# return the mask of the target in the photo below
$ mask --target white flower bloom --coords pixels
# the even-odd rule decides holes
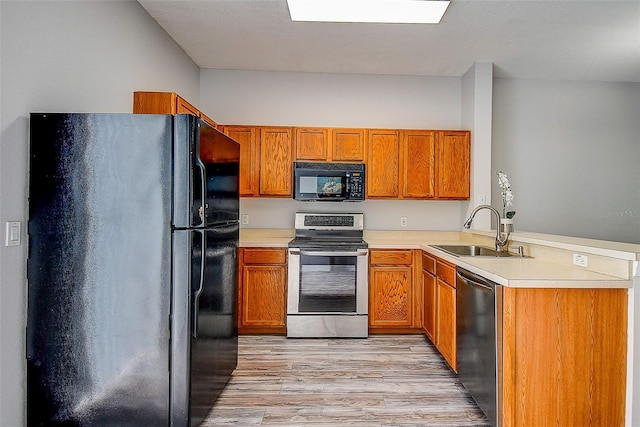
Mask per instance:
[[[503,216],[505,213],[505,208],[508,206],[512,206],[514,197],[510,184],[506,174],[501,171],[497,171],[498,183],[501,189],[501,193],[503,201]]]
[[[511,206],[513,203],[513,198],[514,198],[513,194],[511,190],[506,190],[504,193],[504,198],[503,196],[505,206]]]
[[[500,186],[503,190],[509,190],[511,189],[509,181],[506,174],[505,175],[502,171],[498,171],[497,173],[498,177],[498,181]]]

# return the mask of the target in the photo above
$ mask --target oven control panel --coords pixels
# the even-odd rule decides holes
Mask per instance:
[[[302,230],[316,229],[321,230],[363,230],[363,213],[311,213],[297,212],[295,218],[295,229]]]

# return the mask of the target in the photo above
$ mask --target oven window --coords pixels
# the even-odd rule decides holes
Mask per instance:
[[[356,313],[356,281],[357,275],[356,268],[357,256],[317,256],[301,255],[300,278],[299,312],[333,312]]]

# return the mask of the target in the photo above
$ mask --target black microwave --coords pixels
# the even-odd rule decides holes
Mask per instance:
[[[304,201],[363,201],[365,188],[365,166],[361,163],[328,163],[294,162],[294,199]]]

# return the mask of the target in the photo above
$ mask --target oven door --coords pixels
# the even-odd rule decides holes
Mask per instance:
[[[316,250],[307,249],[290,248],[289,253],[289,273],[287,314],[297,314],[366,315],[368,311],[368,249],[360,249],[352,251]]]

